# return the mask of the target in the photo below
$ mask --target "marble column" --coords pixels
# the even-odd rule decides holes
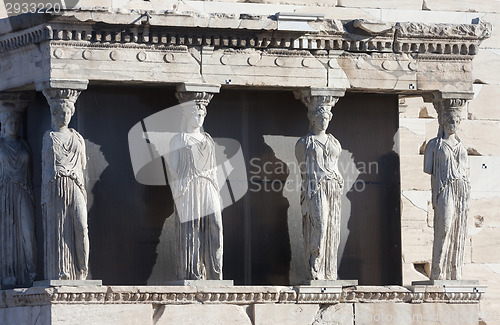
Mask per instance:
[[[1,125],[0,144],[0,286],[5,288],[19,286],[30,286],[36,275],[36,249],[34,200],[32,187],[32,171],[31,149],[26,141],[18,134],[23,123],[24,113],[29,103],[33,98],[34,93],[18,92],[20,93],[0,93],[0,121]]]
[[[432,202],[434,213],[434,235],[432,261],[430,280],[461,280],[467,231],[467,221],[469,208],[470,192],[469,169],[467,150],[456,133],[462,117],[466,113],[464,109],[468,99],[472,98],[472,93],[445,93],[439,92],[423,98],[433,103],[438,115],[439,128],[437,136],[429,141],[425,147],[423,171],[431,175]]]
[[[207,112],[206,108],[215,93],[219,92],[220,85],[186,84],[178,85],[176,96],[182,104],[192,101],[193,105],[184,106],[181,132],[172,138],[168,157],[169,175],[169,183],[175,200],[176,249],[178,255],[177,262],[177,279],[182,280],[222,280],[223,252],[222,203],[217,178],[217,164],[215,154],[215,143],[209,134],[203,131],[203,123]]]
[[[75,111],[75,103],[81,91],[87,88],[88,81],[52,80],[37,84],[37,90],[41,90],[45,96],[50,106],[51,120],[51,129],[44,134],[42,149],[42,181],[41,198],[44,239],[44,280],[86,280],[89,269],[89,243],[87,217],[87,198],[85,184],[87,159],[84,139],[76,130],[67,127]]]
[[[332,135],[325,132],[333,115],[330,110],[344,94],[345,89],[322,89],[312,88],[303,90],[295,91],[296,98],[301,100],[308,108],[309,130],[308,134],[300,138],[295,147],[295,154],[300,167],[302,179],[301,194],[301,205],[303,220],[303,231],[305,255],[304,259],[308,275],[308,280],[314,281],[329,280],[337,280],[337,257],[340,239],[341,197],[343,189],[343,179],[338,167],[338,160],[342,150],[340,142]]]

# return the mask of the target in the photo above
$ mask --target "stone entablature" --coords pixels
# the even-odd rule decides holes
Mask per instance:
[[[303,22],[304,30],[285,27],[287,19],[300,19],[295,16],[279,14],[269,17],[246,15],[238,17],[223,14],[201,15],[186,13],[147,14],[98,12],[67,10],[60,16],[46,16],[35,26],[0,36],[0,71],[4,77],[0,83],[0,91],[15,88],[30,89],[33,82],[54,79],[80,79],[95,82],[152,83],[175,84],[189,82],[241,86],[300,88],[317,87],[351,88],[363,91],[390,92],[413,94],[438,90],[453,91],[472,91],[472,60],[481,41],[490,36],[492,26],[484,21],[477,24],[443,24],[397,23],[392,25],[378,22],[328,20],[317,17]]]
[[[103,21],[85,21],[89,13],[68,11],[63,16],[28,29],[0,36],[0,52],[2,52],[48,40],[84,41],[103,44],[123,43],[172,46],[178,45],[193,46],[222,46],[232,48],[271,48],[321,50],[342,50],[353,52],[433,53],[440,54],[475,55],[479,42],[491,36],[491,24],[481,21],[476,24],[451,24],[397,23],[383,32],[368,31],[363,20],[355,19],[344,24],[339,20],[324,20],[320,18],[309,23],[314,31],[281,30],[273,20],[259,16],[243,15],[239,18],[213,15],[209,18],[186,15],[154,15],[150,23],[130,24],[132,18],[139,15],[111,13],[99,15]],[[96,23],[110,24],[97,27]]]
[[[54,304],[200,304],[231,304],[238,305],[261,304],[327,304],[350,303],[375,303],[379,302],[392,303],[441,303],[464,304],[478,303],[484,294],[486,286],[477,285],[475,286],[463,286],[455,288],[448,288],[441,286],[416,286],[412,287],[390,286],[362,286],[326,288],[318,287],[245,286],[221,287],[165,286],[122,286],[52,287],[48,288],[38,287],[23,289],[5,290],[0,292],[0,308]]]

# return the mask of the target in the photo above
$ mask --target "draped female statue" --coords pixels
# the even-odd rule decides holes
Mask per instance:
[[[2,135],[0,139],[0,280],[0,284],[5,286],[26,285],[31,285],[36,275],[36,253],[34,200],[33,196],[31,178],[31,152],[27,143],[17,135],[22,122],[22,115],[18,111],[0,112],[0,121],[2,128]]]
[[[431,276],[431,280],[456,280],[461,279],[461,272],[464,256],[464,249],[466,238],[468,209],[470,188],[468,176],[468,158],[466,149],[456,134],[456,129],[460,121],[459,109],[448,109],[441,114],[442,123],[437,137],[430,140],[426,147],[424,155],[424,172],[431,174],[432,200],[434,211],[434,237]]]
[[[74,104],[78,95],[77,91],[69,89],[62,90],[50,89],[43,92],[66,92],[63,97],[56,94],[46,94],[50,105],[52,128],[44,134],[42,152],[42,205],[45,258],[45,279],[52,280],[86,280],[88,272],[89,245],[87,219],[86,192],[84,184],[84,171],[86,167],[86,156],[84,139],[78,132],[68,126],[75,109]]]
[[[170,153],[168,158],[170,171],[169,182],[173,193],[175,204],[176,230],[178,238],[177,242],[179,255],[177,267],[179,280],[222,280],[223,233],[222,228],[222,205],[216,173],[215,144],[209,134],[201,131],[206,114],[206,107],[202,104],[194,104],[183,111],[182,132],[174,136],[170,143]]]
[[[303,218],[303,233],[307,268],[310,280],[337,280],[337,255],[340,239],[341,197],[343,186],[343,179],[338,170],[338,159],[342,149],[338,140],[332,135],[325,132],[332,117],[331,106],[324,106],[313,106],[309,109],[308,116],[310,123],[310,130],[308,134],[298,140],[295,150],[296,157],[299,163],[302,177],[301,206]]]

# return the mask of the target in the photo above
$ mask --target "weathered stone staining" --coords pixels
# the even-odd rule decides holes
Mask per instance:
[[[467,232],[467,217],[469,208],[470,186],[468,171],[468,161],[467,150],[456,134],[456,130],[460,121],[460,113],[467,100],[458,98],[439,98],[433,102],[438,112],[439,129],[438,136],[429,141],[426,147],[424,155],[424,172],[432,175],[431,179],[432,197],[432,203],[434,210],[434,236],[431,275],[431,280],[460,280],[462,276],[462,267],[464,263],[464,255]]]
[[[246,4],[237,7],[242,14],[227,13],[230,5],[202,5],[178,3],[170,5],[168,16],[162,11],[149,10],[154,19],[127,29],[121,28],[139,17],[131,0],[127,12],[114,10],[66,10],[55,17],[49,13],[36,19],[27,19],[0,36],[1,67],[0,90],[29,89],[33,83],[50,78],[85,78],[96,84],[139,85],[173,85],[190,81],[229,85],[235,88],[259,87],[263,89],[300,89],[306,87],[328,87],[349,88],[354,92],[397,94],[412,96],[439,91],[471,91],[473,82],[495,77],[493,71],[484,68],[485,76],[472,74],[472,59],[480,51],[479,44],[491,34],[491,25],[481,22],[477,24],[394,23],[363,21],[346,21],[360,16],[369,17],[375,13],[388,22],[402,13],[396,10],[352,10],[343,5],[348,1],[337,1],[342,8],[323,10],[327,18],[342,13],[342,18],[329,19],[318,16],[311,20],[304,19],[317,9],[292,0],[305,8],[297,8],[296,15],[274,14],[279,11],[284,12],[287,7]],[[181,321],[188,312],[199,311],[222,316],[229,308],[209,309],[213,303],[239,305],[234,309],[247,318],[246,306],[254,304],[254,320],[270,321],[266,314],[259,316],[259,306],[268,307],[271,314],[277,314],[275,307],[295,308],[302,313],[304,305],[317,307],[310,315],[328,317],[327,309],[343,305],[353,316],[364,314],[380,315],[381,307],[369,303],[385,302],[382,310],[397,315],[412,316],[415,307],[426,307],[427,315],[437,311],[446,313],[472,306],[471,314],[479,315],[478,304],[486,287],[473,285],[457,289],[449,286],[446,280],[435,280],[434,284],[445,287],[360,287],[344,289],[318,288],[297,290],[286,287],[246,287],[203,290],[192,286],[137,288],[126,287],[80,288],[59,287],[59,280],[52,280],[56,288],[33,288],[4,292],[0,297],[0,319],[9,312],[15,320],[26,314],[35,322],[50,323],[79,311],[74,318],[82,323],[89,322],[88,311],[94,312],[91,322],[118,317],[125,320],[142,317],[150,323],[153,309],[155,323],[168,322],[173,312]],[[466,206],[467,179],[461,174],[463,151],[456,143],[440,151],[437,142],[427,145],[433,156],[429,165],[434,168],[436,160],[440,168],[456,160],[448,174],[460,176],[438,191],[436,211],[446,216],[451,215],[462,223],[466,214],[450,212],[458,205]],[[470,21],[471,14],[455,13],[448,18],[446,13],[416,12],[404,12],[415,20],[432,21]],[[437,255],[448,257],[458,254],[451,267],[443,266],[458,278],[459,243],[446,240],[447,232]],[[65,199],[81,202],[85,193],[73,183],[74,197],[63,186],[61,193]],[[44,213],[44,217],[57,218],[56,207],[64,198],[49,198],[55,214]],[[201,91],[178,96],[196,100],[211,97]],[[450,227],[456,234],[449,233],[449,238],[464,237],[463,229]],[[318,171],[327,164],[316,159],[311,170]],[[53,183],[43,184],[45,199],[52,193],[45,190],[59,179],[54,175]],[[187,154],[194,155],[199,144],[190,138],[193,150]],[[340,146],[327,146],[322,141],[325,150],[340,151]],[[50,259],[55,263],[67,263],[57,256]],[[209,144],[207,135],[196,140]],[[327,186],[319,184],[318,189],[326,193]],[[55,147],[54,139],[50,137],[50,151]],[[210,149],[204,148],[200,152],[206,156]],[[454,1],[444,1],[444,9]],[[65,206],[74,212],[72,202]],[[300,325],[300,314],[293,321]],[[489,244],[487,236],[479,240]],[[44,237],[49,238],[55,234],[48,232]],[[496,59],[487,55],[482,60]],[[332,190],[331,198],[339,196]],[[433,11],[437,7],[427,4]],[[340,190],[334,183],[333,190]]]
[[[42,150],[42,209],[44,240],[44,256],[45,260],[44,271],[46,280],[85,280],[88,274],[89,248],[87,217],[87,202],[84,171],[86,167],[86,156],[84,139],[76,130],[67,127],[75,110],[75,103],[81,90],[63,88],[45,88],[43,92],[50,106],[52,128],[44,134]]]
[[[178,91],[177,96],[181,102],[194,99],[193,105],[185,108],[183,113],[182,132],[173,137],[170,143],[170,148],[168,160],[169,170],[169,182],[174,196],[178,255],[177,274],[179,280],[222,280],[223,250],[222,205],[216,173],[215,143],[208,133],[201,131],[206,114],[206,106],[214,94],[206,92],[194,92]]]
[[[369,319],[364,324],[381,323],[370,321],[369,317],[381,319],[382,315],[398,320],[398,324],[407,324],[407,319],[418,319],[413,315],[419,315],[419,320],[424,315],[450,315],[466,311],[471,320],[466,324],[476,324],[480,312],[478,303],[484,296],[486,287],[461,288],[450,290],[437,287],[365,286],[350,288],[327,288],[323,292],[302,287],[257,286],[210,287],[176,286],[111,286],[77,287],[62,286],[47,288],[37,287],[8,291],[0,297],[0,305],[8,305],[2,319],[13,320],[7,324],[66,324],[68,319],[81,324],[105,324],[110,323],[131,324],[150,324],[153,317],[157,324],[278,324],[297,325],[310,324],[316,314],[322,310],[322,321],[316,324],[354,324],[352,318]],[[249,318],[247,311],[250,307],[253,311],[253,319]],[[30,317],[23,317],[22,308]],[[54,314],[60,322],[54,322]],[[27,318],[32,322],[23,322]]]
[[[35,211],[31,175],[31,150],[27,142],[18,135],[22,123],[23,113],[28,103],[20,99],[20,94],[1,94],[0,99],[0,121],[2,129],[0,140],[0,287],[27,286],[31,285],[36,275]]]
[[[312,91],[301,93],[301,99],[308,108],[308,116],[310,124],[309,133],[298,141],[295,149],[296,157],[301,167],[302,184],[301,193],[301,206],[303,218],[303,230],[305,253],[305,259],[307,266],[309,280],[337,280],[337,255],[340,239],[341,196],[343,188],[343,179],[338,168],[338,159],[342,150],[339,142],[333,135],[325,133],[332,116],[331,109],[339,98],[329,93],[315,95]]]

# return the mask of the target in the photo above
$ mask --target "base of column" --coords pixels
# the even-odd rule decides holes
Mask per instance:
[[[33,284],[34,287],[50,287],[71,286],[75,287],[94,286],[102,286],[102,280],[44,280],[40,281],[35,281]]]
[[[437,286],[458,286],[479,285],[479,281],[477,280],[427,280],[423,281],[414,281],[412,282],[412,286],[418,285]]]
[[[232,280],[178,280],[174,281],[170,281],[166,283],[167,287],[168,285],[175,286],[184,286],[205,287],[230,287],[234,286],[234,281]]]
[[[358,280],[311,280],[302,285],[314,286],[317,287],[342,287],[357,286],[358,284]]]
[[[297,283],[296,286],[301,286],[320,287],[348,287],[357,286],[358,284],[358,280],[308,280],[300,283]]]
[[[482,295],[486,292],[487,286],[485,285],[480,285],[478,280],[431,280],[427,281],[413,281],[410,289],[415,293],[419,293],[423,294],[431,292],[434,293],[441,293],[450,295],[450,299],[452,302],[460,298],[460,295],[466,295],[470,296],[472,300],[479,300]],[[428,299],[428,297],[423,296],[423,300]]]

